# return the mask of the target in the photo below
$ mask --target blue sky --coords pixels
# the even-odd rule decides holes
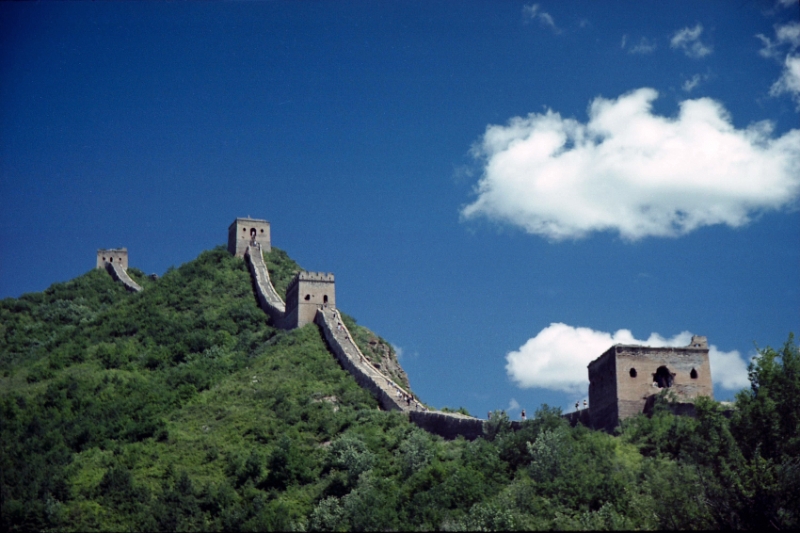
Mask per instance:
[[[479,416],[491,409],[533,410],[543,403],[567,408],[586,395],[586,364],[615,342],[686,343],[688,332],[709,336],[716,398],[729,399],[745,383],[744,363],[758,345],[780,345],[800,322],[800,123],[800,8],[795,1],[730,2],[342,2],[0,3],[0,297],[15,297],[79,275],[93,267],[97,248],[127,246],[132,266],[160,274],[225,241],[228,226],[237,215],[269,219],[274,242],[307,269],[336,273],[338,306],[397,346],[415,392],[433,406],[464,406]]]

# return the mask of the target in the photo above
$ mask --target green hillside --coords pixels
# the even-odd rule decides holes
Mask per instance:
[[[780,350],[765,349],[752,368],[753,388],[741,393],[730,419],[714,401],[699,402],[697,419],[673,417],[665,408],[665,397],[653,417],[632,419],[614,436],[568,425],[555,410],[544,406],[517,432],[510,431],[508,419],[496,412],[485,439],[445,441],[412,425],[401,413],[379,411],[377,402],[338,365],[314,324],[288,332],[273,328],[256,304],[246,264],[219,247],[153,281],[132,267],[128,272],[145,290],[131,294],[99,269],[36,294],[0,301],[2,530],[284,530],[636,528],[798,527],[800,508],[794,495],[800,484],[800,358],[792,339]],[[408,385],[388,342],[344,317],[363,353]],[[275,249],[265,256],[275,288],[283,295],[290,279],[300,268],[282,251]]]

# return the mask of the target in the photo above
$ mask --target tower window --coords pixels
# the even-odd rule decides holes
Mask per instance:
[[[307,294],[304,298],[307,302],[308,301],[310,300],[310,295]]]
[[[660,366],[657,370],[653,377],[653,381],[657,384],[658,388],[668,388],[672,386],[673,382],[673,375],[666,366]]]
[[[690,375],[691,379],[697,379],[698,375],[696,369],[692,368]]]
[[[631,378],[636,378],[637,376],[637,372],[635,368],[631,368],[629,372]]]
[[[323,303],[327,303],[328,301],[328,297],[329,296],[325,295],[323,297]]]

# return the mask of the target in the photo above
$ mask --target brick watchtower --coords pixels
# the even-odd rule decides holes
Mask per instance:
[[[285,330],[303,326],[314,321],[316,312],[320,307],[335,308],[335,290],[334,275],[330,273],[312,272],[299,272],[289,284],[286,293],[286,312],[283,326]]]
[[[694,336],[687,347],[652,347],[632,345],[615,345],[589,364],[589,395],[591,423],[594,428],[611,430],[622,420],[644,412],[646,407],[658,393],[667,388],[675,392],[678,402],[688,402],[700,396],[713,397],[708,345],[706,337]]]
[[[246,250],[251,241],[259,243],[263,252],[270,252],[271,248],[270,231],[270,224],[267,220],[246,218],[236,218],[234,222],[229,226],[228,239],[228,251],[233,255],[243,258]]]
[[[98,249],[97,254],[97,258],[96,269],[105,269],[107,264],[115,264],[120,266],[123,270],[127,270],[128,266],[128,253],[127,248],[120,248],[116,249]]]

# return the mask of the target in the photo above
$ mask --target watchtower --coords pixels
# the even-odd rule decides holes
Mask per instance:
[[[243,258],[248,245],[252,242],[256,242],[261,245],[262,251],[267,252],[271,251],[270,224],[268,221],[260,219],[242,218],[236,218],[234,222],[229,226],[228,239],[228,251],[232,254],[238,257]]]
[[[284,322],[284,329],[291,329],[303,326],[314,321],[317,309],[326,307],[335,309],[335,290],[334,275],[330,273],[312,272],[299,272],[289,284],[286,293],[286,310]]]
[[[589,388],[590,416],[593,428],[611,430],[622,420],[644,412],[648,401],[652,402],[655,395],[665,389],[673,390],[678,400],[688,402],[700,396],[713,396],[707,337],[693,336],[690,344],[685,347],[654,347],[620,344],[613,346],[588,365],[590,383]]]
[[[117,249],[98,249],[97,254],[97,258],[96,269],[105,269],[107,264],[118,264],[123,270],[127,270],[128,266],[128,253],[127,248],[119,248]]]

